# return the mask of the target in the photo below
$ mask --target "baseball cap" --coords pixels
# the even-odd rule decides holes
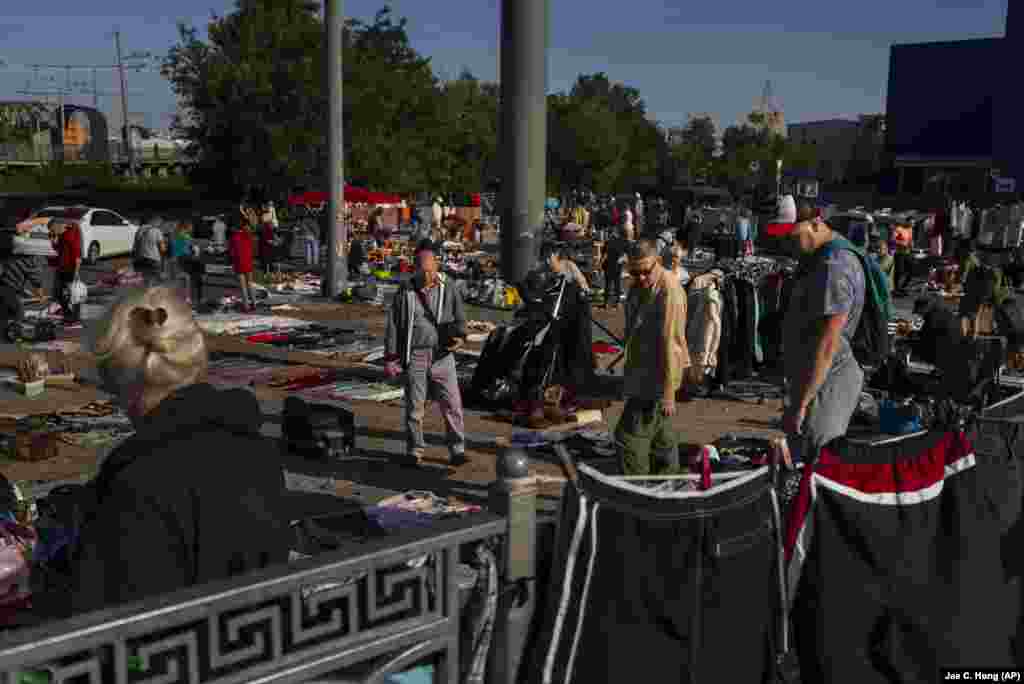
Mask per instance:
[[[777,204],[776,216],[767,223],[765,231],[768,235],[774,237],[779,237],[787,235],[792,232],[795,227],[797,220],[797,214],[795,198],[791,195],[783,195],[779,197]]]
[[[767,234],[774,237],[783,237],[791,234],[797,225],[802,222],[811,221],[821,216],[821,209],[804,199],[798,205],[792,195],[784,195],[779,200],[777,214],[774,220],[770,221],[766,227]]]

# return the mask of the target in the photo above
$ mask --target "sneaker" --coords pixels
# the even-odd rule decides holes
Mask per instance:
[[[450,455],[449,465],[453,467],[460,467],[464,465],[469,461],[465,453],[466,452],[451,452]]]

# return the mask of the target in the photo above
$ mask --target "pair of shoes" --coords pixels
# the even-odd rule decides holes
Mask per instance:
[[[449,465],[453,467],[460,467],[468,463],[468,459],[465,452],[459,452],[450,454]]]

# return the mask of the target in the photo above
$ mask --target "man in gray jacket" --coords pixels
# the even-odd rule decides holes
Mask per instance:
[[[454,282],[449,281],[439,270],[435,246],[427,240],[417,246],[415,256],[418,269],[413,277],[401,287],[395,297],[387,323],[386,356],[388,376],[396,377],[405,370],[405,419],[407,435],[407,458],[419,464],[426,448],[422,426],[426,400],[431,393],[439,401],[445,423],[451,464],[457,466],[466,462],[463,410],[453,352],[463,345],[466,337],[465,320],[462,297]]]

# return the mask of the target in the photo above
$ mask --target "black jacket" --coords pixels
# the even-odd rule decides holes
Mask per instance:
[[[93,510],[87,514],[71,563],[72,585],[64,607],[55,613],[76,614],[162,594],[198,584],[231,577],[287,561],[292,539],[284,505],[285,483],[279,455],[272,442],[258,435],[263,418],[256,397],[243,390],[218,391],[206,383],[183,388],[162,402],[106,460],[91,485]]]

